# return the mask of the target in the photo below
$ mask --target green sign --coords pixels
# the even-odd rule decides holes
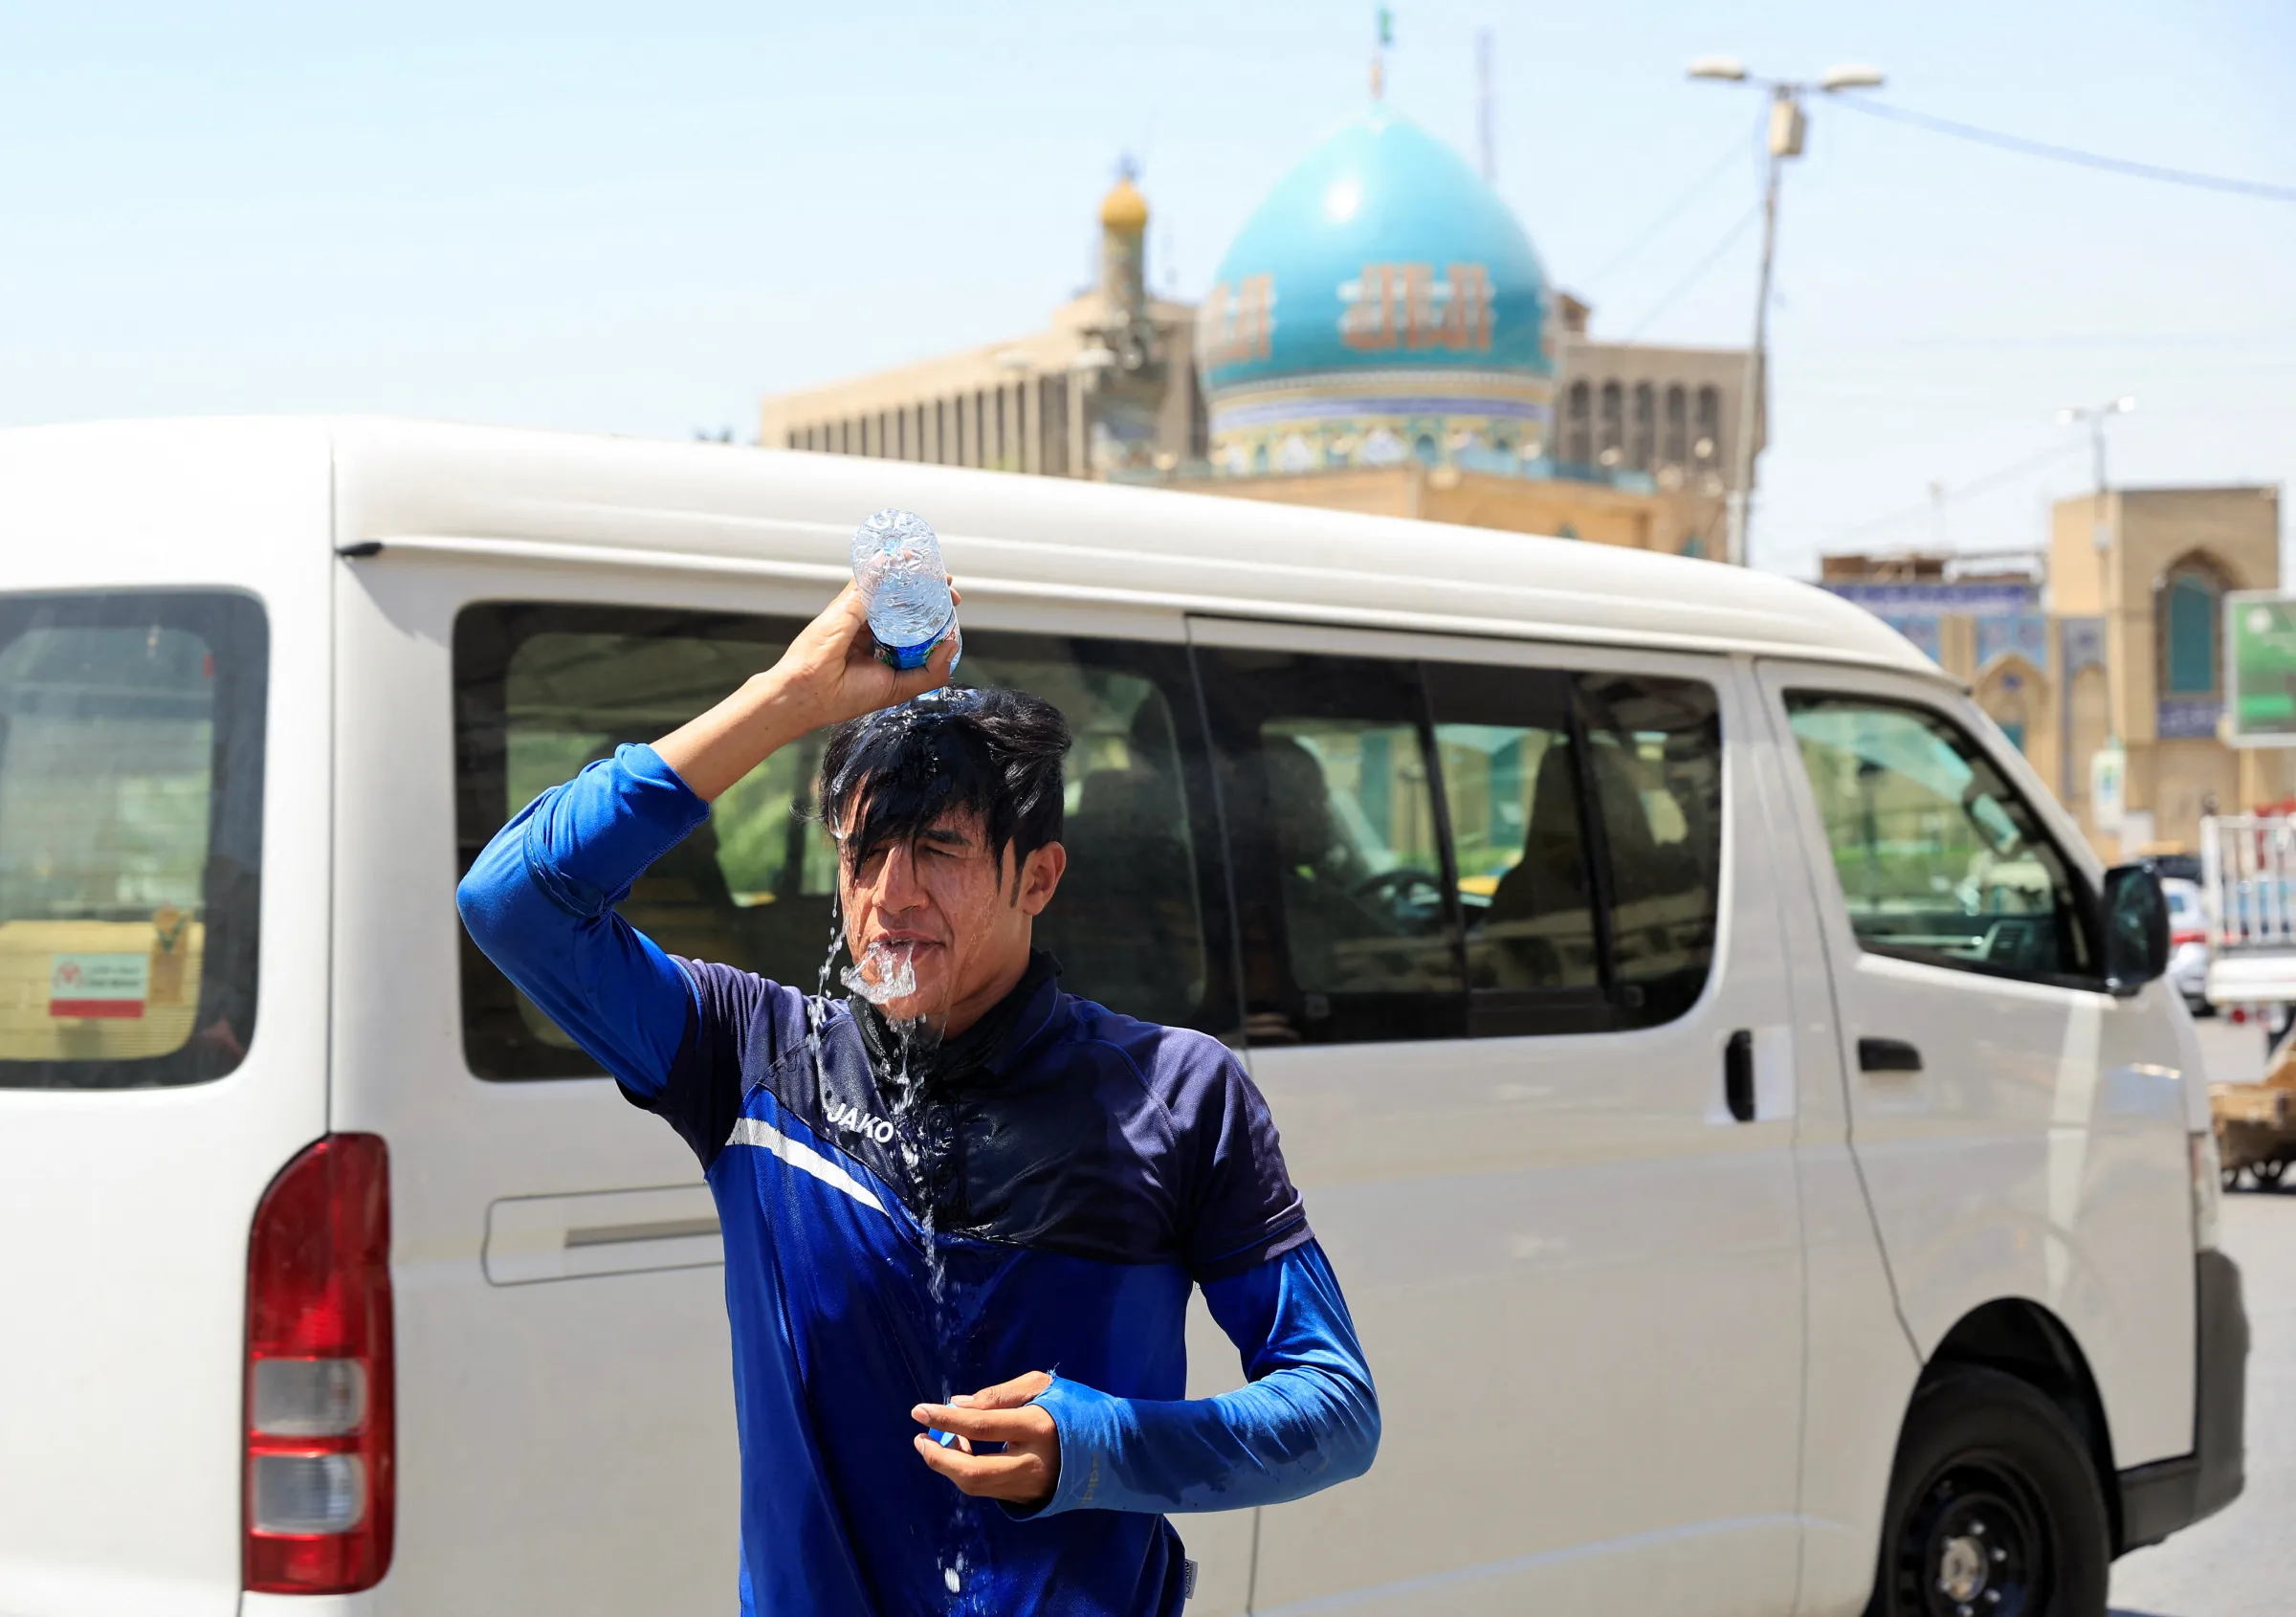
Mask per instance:
[[[2224,595],[2226,679],[2229,739],[2234,746],[2296,746],[2296,598],[2269,591],[2232,591]]]

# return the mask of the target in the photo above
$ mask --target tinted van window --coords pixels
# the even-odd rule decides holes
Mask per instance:
[[[1478,1034],[1557,1032],[1652,1026],[1682,1014],[1701,993],[1712,960],[1719,881],[1721,747],[1715,692],[1700,681],[1432,662],[1425,666],[1456,855]]]
[[[1337,1042],[1590,1032],[1652,1026],[1680,1016],[1699,998],[1712,967],[1721,861],[1721,740],[1716,691],[1699,680],[1224,648],[1199,651],[1198,671],[1220,759],[1237,901],[1247,1036],[1256,1043]]]
[[[267,650],[267,623],[254,599],[222,592],[0,597],[0,1086],[106,1089],[185,1084],[220,1076],[238,1065],[254,1034]]]
[[[1722,843],[1722,746],[1715,691],[1699,681],[1590,674],[1576,680],[1606,877],[1606,923],[1621,1026],[1649,1026],[1678,1017],[1698,999],[1710,972],[1715,941]]]
[[[1472,986],[1479,991],[1599,989],[1603,978],[1568,676],[1550,671],[1430,663],[1427,674],[1456,857]]]
[[[1259,1042],[1323,1042],[1439,1036],[1465,1030],[1465,973],[1457,904],[1436,808],[1432,733],[1416,663],[1222,648],[1200,653],[1205,698],[1221,757],[1245,953],[1247,1030]]]
[[[1076,736],[1066,777],[1070,872],[1038,928],[1039,941],[1062,961],[1066,987],[1130,1014],[1213,1030],[1236,1021],[1207,917],[1222,899],[1211,796],[1182,649],[1106,641],[968,632],[959,684],[1012,684],[1060,705]],[[462,869],[515,809],[625,742],[651,742],[773,664],[802,625],[791,619],[559,604],[486,603],[463,610],[455,633],[459,818]],[[814,787],[824,736],[816,733],[784,749],[718,799],[706,825],[651,867],[619,912],[673,954],[724,962],[807,990],[834,982],[836,849],[816,816]],[[465,939],[463,945],[465,1054],[479,1076],[505,1078],[589,1074],[596,1068]]]

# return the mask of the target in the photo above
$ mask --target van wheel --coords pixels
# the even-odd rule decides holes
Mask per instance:
[[[2108,1520],[2096,1469],[2080,1434],[2060,1408],[2027,1384],[1997,1371],[1975,1367],[1951,1371],[1916,1394],[1895,1459],[1875,1590],[1866,1617],[2105,1617],[2110,1549]]]

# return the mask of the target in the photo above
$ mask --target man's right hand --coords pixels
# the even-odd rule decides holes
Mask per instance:
[[[850,584],[794,639],[774,668],[759,677],[809,718],[806,732],[891,706],[945,684],[956,643],[951,636],[936,646],[921,668],[897,671],[881,659],[868,623],[866,603],[857,587]]]
[[[957,645],[953,635],[935,648],[924,666],[898,672],[880,660],[860,591],[850,585],[795,638],[773,669],[753,677],[724,701],[653,743],[658,754],[697,795],[712,802],[784,745],[815,729],[887,707],[946,684]]]

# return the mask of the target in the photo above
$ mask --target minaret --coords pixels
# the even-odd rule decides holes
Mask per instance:
[[[1171,435],[1159,425],[1171,397],[1171,372],[1146,293],[1144,244],[1150,210],[1135,183],[1137,167],[1127,158],[1101,204],[1101,308],[1091,346],[1072,363],[1081,371],[1078,420],[1085,436],[1077,451],[1100,476],[1153,467],[1163,440]]]
[[[1113,329],[1132,329],[1145,322],[1147,312],[1144,255],[1144,238],[1149,217],[1147,203],[1134,183],[1137,171],[1129,159],[1120,167],[1118,180],[1101,202],[1101,288],[1106,324]]]

